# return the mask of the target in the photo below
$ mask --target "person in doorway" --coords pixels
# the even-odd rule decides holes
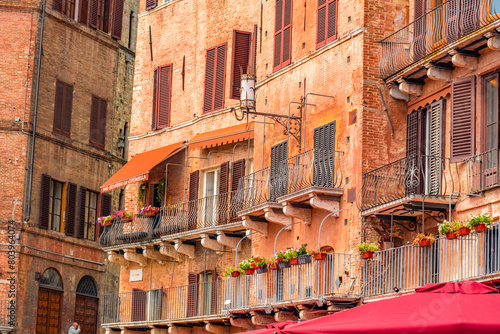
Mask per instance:
[[[76,322],[74,322],[72,326],[69,328],[68,333],[69,334],[79,334],[81,330],[81,328],[80,328],[78,323]]]

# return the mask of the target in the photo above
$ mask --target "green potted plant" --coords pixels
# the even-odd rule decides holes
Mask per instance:
[[[469,235],[471,231],[471,228],[469,227],[469,223],[467,220],[466,222],[462,222],[461,221],[460,226],[457,232],[458,234],[458,236],[462,236]]]
[[[431,234],[426,235],[422,233],[418,233],[417,237],[415,238],[413,242],[413,246],[427,247],[431,245],[431,244],[435,242],[435,237]]]
[[[277,270],[279,268],[278,263],[278,261],[276,257],[274,256],[267,260],[268,265],[271,270]]]
[[[154,207],[150,205],[149,206],[141,208],[140,212],[146,217],[152,217],[156,215],[159,211],[159,209],[158,207]]]
[[[133,214],[125,211],[116,211],[116,216],[120,218],[123,222],[129,222],[133,220],[134,216]]]
[[[252,257],[252,259],[246,259],[239,263],[239,269],[241,269],[244,271],[245,275],[253,275],[257,266],[256,266],[255,262]]]
[[[362,243],[358,246],[358,250],[361,254],[363,259],[368,259],[373,257],[374,252],[378,251],[378,246],[373,243]]]
[[[269,272],[268,271],[266,260],[264,257],[257,256],[253,258],[257,266],[256,270],[257,274]]]
[[[305,243],[297,247],[296,250],[298,254],[298,256],[297,256],[299,264],[302,264],[311,263],[311,255],[307,252]]]
[[[291,265],[289,261],[290,260],[288,256],[287,252],[282,251],[278,251],[275,256],[278,261],[278,265],[280,269],[282,269],[290,267]]]
[[[326,256],[327,254],[323,252],[317,251],[313,249],[309,251],[309,254],[313,256],[315,260],[322,260],[326,259]]]
[[[298,259],[298,253],[295,249],[291,248],[289,249],[288,249],[286,253],[288,258],[289,258],[290,264],[291,265],[297,265],[299,264]]]
[[[471,213],[469,217],[468,223],[468,227],[471,229],[473,228],[475,232],[482,232],[486,230],[492,222],[492,220],[489,214],[490,213],[474,214]]]
[[[240,269],[237,267],[229,266],[222,272],[221,276],[224,278],[231,276],[232,277],[238,277],[244,271]]]
[[[453,221],[449,222],[445,220],[442,224],[438,224],[438,230],[441,235],[445,235],[447,239],[456,239],[458,236],[458,230],[461,226],[461,223],[457,221]]]

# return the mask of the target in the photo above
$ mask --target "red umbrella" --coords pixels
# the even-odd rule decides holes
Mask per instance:
[[[245,332],[240,332],[238,333],[255,334],[274,334],[279,329],[284,329],[286,326],[297,323],[297,321],[293,321],[290,320],[281,322],[273,323],[272,323],[266,326],[266,328],[262,329]]]
[[[416,290],[417,293],[373,302],[331,315],[300,323],[287,326],[283,329],[276,332],[280,334],[300,334],[304,333],[345,334],[365,333],[376,334],[452,334],[470,333],[479,334],[500,333],[500,296],[497,289],[490,286],[475,282],[466,281],[462,283],[448,283],[428,284]]]

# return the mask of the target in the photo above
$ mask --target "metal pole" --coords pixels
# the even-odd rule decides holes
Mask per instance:
[[[321,237],[321,232],[323,224],[328,217],[336,213],[350,209],[348,208],[344,208],[346,209],[337,210],[332,212],[325,216],[321,223],[319,230],[318,237],[318,251],[320,251],[321,245],[320,247]]]
[[[483,195],[479,194],[474,194],[463,192],[452,192],[449,196],[449,217],[448,221],[451,222],[451,199],[454,194],[462,194],[466,195],[479,197],[483,197]]]
[[[240,244],[243,240],[249,236],[254,234],[258,232],[256,231],[250,233],[245,235],[245,236],[241,238],[237,245],[235,249],[235,266],[237,266],[237,261],[238,249]]]
[[[392,211],[391,214],[391,248],[393,248],[393,217],[394,211]]]
[[[301,222],[294,222],[296,223],[292,223],[285,226],[281,229],[280,230],[277,234],[275,238],[274,247],[274,256],[276,253],[276,247],[277,239],[281,232],[288,227],[293,225],[303,223]]]

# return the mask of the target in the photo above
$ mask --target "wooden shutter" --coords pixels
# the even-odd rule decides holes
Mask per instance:
[[[136,321],[145,321],[146,319],[146,305],[147,295],[146,291],[145,291],[138,289],[133,289],[132,294],[132,301],[131,320],[135,322]]]
[[[192,317],[196,315],[197,313],[197,305],[198,283],[198,274],[196,273],[189,273],[188,276],[188,289],[187,310],[187,315],[188,317]]]
[[[204,103],[203,112],[209,112],[213,110],[213,93],[215,73],[215,67],[216,49],[214,48],[207,51],[206,58],[206,65],[205,82],[204,99]]]
[[[157,92],[158,72],[158,71],[156,68],[154,72],[153,92],[152,111],[152,130],[154,130],[156,129],[157,107],[157,102],[156,98]]]
[[[220,169],[219,192],[219,194],[223,194],[228,192],[229,188],[229,166],[230,168],[229,162],[224,162],[226,163],[221,164]]]
[[[232,168],[231,191],[235,191],[238,189],[239,181],[241,178],[245,176],[245,159],[241,159],[234,162],[233,161]]]
[[[99,134],[98,142],[103,148],[105,143],[106,125],[107,101],[101,99],[100,101],[99,116],[99,129],[98,136]]]
[[[62,125],[63,125],[62,129],[64,133],[69,134],[70,132],[71,123],[72,101],[72,93],[73,87],[69,85],[65,85],[64,103],[64,120]]]
[[[89,4],[89,0],[80,0],[79,17],[79,22],[86,25],[88,21]]]
[[[225,71],[226,43],[217,47],[216,62],[215,86],[214,89],[214,104],[213,111],[218,110],[223,108],[224,104],[224,97],[225,75]]]
[[[327,43],[331,42],[337,38],[337,5],[338,1],[336,0],[330,0],[328,4],[327,25]]]
[[[157,5],[157,0],[146,0],[146,10],[150,10],[156,7]]]
[[[251,41],[251,33],[248,32],[238,31],[235,30],[233,34],[233,55],[231,92],[230,97],[233,99],[240,99],[240,95],[241,77],[242,74],[247,74],[249,62]]]
[[[75,236],[76,214],[77,189],[77,185],[73,183],[67,183],[66,200],[66,213],[64,229],[66,235],[71,236]]]
[[[39,216],[39,228],[44,229],[48,229],[49,221],[50,208],[50,204],[51,176],[44,174],[42,174],[41,181],[40,203]]]
[[[326,41],[327,17],[327,0],[318,0],[317,23],[317,38],[316,47],[319,48],[325,45]]]
[[[203,113],[204,113],[222,109],[224,105],[224,95],[225,73],[226,44],[222,44],[207,51],[206,61],[205,87]]]
[[[90,140],[95,143],[97,143],[98,139],[98,134],[99,112],[99,98],[92,96],[91,112],[90,127]]]
[[[275,71],[280,69],[289,64],[291,60],[291,40],[292,18],[292,0],[276,0],[275,30],[274,41],[274,57],[273,70]]]
[[[211,313],[212,315],[219,314],[218,301],[218,285],[217,274],[217,270],[215,267],[212,273],[211,294]]]
[[[199,170],[198,170],[190,174],[189,190],[188,221],[188,229],[191,230],[195,229],[197,225],[198,207],[198,201],[195,201],[198,199],[199,183]]]
[[[336,178],[335,171],[335,146],[336,122],[334,121],[314,129],[314,152],[313,175],[313,185],[324,187],[332,187]]]
[[[474,131],[475,123],[475,76],[465,77],[454,80],[452,84],[451,95],[452,112],[451,119],[451,158],[452,162],[461,161],[470,157],[474,154],[475,147],[474,145],[475,135]]]
[[[253,36],[254,42],[253,40],[254,45],[253,52],[252,58],[253,56],[253,72],[252,72],[255,76],[257,73],[256,74],[257,52],[257,44],[258,38],[257,40],[258,34],[258,29],[257,24],[254,24],[254,29]]]
[[[406,150],[406,157],[415,157],[418,153],[418,110],[411,111],[411,113],[407,115],[407,127]]]
[[[53,0],[52,7],[55,10],[61,12],[63,12],[63,0]]]
[[[89,22],[89,26],[94,27],[92,28],[97,28],[98,24],[99,8],[99,0],[90,0],[90,7]]]
[[[199,175],[200,174],[199,170],[196,171],[191,173],[190,176],[190,183],[189,194],[189,198],[190,202],[192,200],[198,199]]]
[[[271,191],[271,201],[275,201],[277,197],[284,195],[284,191],[286,190],[287,182],[281,182],[288,179],[287,159],[288,159],[288,143],[289,142],[285,141],[281,143],[271,147],[271,165],[270,169]]]
[[[157,110],[158,110],[156,124],[157,128],[161,128],[169,126],[170,116],[171,90],[171,78],[172,68],[171,64],[166,66],[162,66],[158,68],[158,86],[157,91],[158,101]]]
[[[65,88],[65,84],[57,80],[56,85],[56,97],[55,101],[54,122],[54,130],[62,131],[63,114],[64,106],[63,108],[64,102]]]
[[[121,40],[122,30],[123,13],[124,7],[124,0],[114,0],[113,9],[113,18],[111,34],[114,39]]]
[[[444,99],[441,99],[431,104],[429,113],[430,119],[430,153],[429,169],[428,173],[429,177],[429,193],[432,195],[440,195],[441,181],[442,167],[444,166],[443,156],[443,122],[444,116],[443,114],[445,110],[444,105]]]
[[[86,194],[87,188],[83,187],[80,187],[79,204],[79,221],[77,231],[77,237],[80,238],[84,238],[85,225],[87,222],[85,221],[86,207]]]

